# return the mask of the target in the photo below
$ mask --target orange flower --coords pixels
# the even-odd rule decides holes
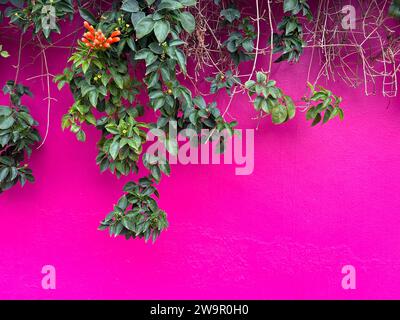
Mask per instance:
[[[117,30],[113,32],[110,37],[112,38],[115,37],[119,36],[121,33],[119,30]]]
[[[109,48],[112,43],[120,42],[120,38],[118,37],[121,33],[119,30],[113,31],[110,37],[106,38],[101,29],[96,30],[86,21],[84,21],[84,27],[89,31],[85,33],[84,32],[83,38],[80,40],[87,46],[93,49],[105,49]]]

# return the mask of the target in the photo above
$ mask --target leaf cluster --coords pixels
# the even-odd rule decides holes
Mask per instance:
[[[343,120],[344,116],[343,110],[340,106],[342,98],[334,94],[330,91],[320,86],[316,89],[313,85],[309,83],[308,85],[310,89],[312,94],[308,101],[312,103],[312,106],[308,108],[306,115],[306,120],[312,120],[312,126],[314,126],[321,122],[323,124],[339,115],[340,120]]]
[[[304,16],[306,16],[308,20],[312,20],[312,16],[309,5],[306,0],[284,0],[283,6],[285,15],[282,20],[277,26],[278,32],[274,33],[273,38],[273,45],[274,43],[273,53],[282,53],[275,61],[277,63],[284,61],[293,62],[298,62],[303,50],[305,44],[303,40],[303,27],[299,22],[297,16],[300,12]]]
[[[30,156],[32,152],[32,148],[34,144],[40,141],[40,137],[36,128],[38,124],[32,117],[27,107],[21,104],[21,99],[23,95],[32,95],[28,88],[20,84],[16,84],[10,79],[3,88],[3,92],[10,95],[10,106],[0,106],[0,193],[9,189],[19,182],[23,187],[27,181],[33,182],[34,178],[31,170],[25,162]]]
[[[245,88],[247,89],[250,96],[257,95],[253,102],[255,109],[271,116],[272,122],[275,124],[281,124],[295,117],[295,106],[291,97],[285,95],[281,89],[276,86],[276,81],[272,80],[269,80],[266,74],[262,72],[256,72],[256,80],[250,80],[245,83]]]

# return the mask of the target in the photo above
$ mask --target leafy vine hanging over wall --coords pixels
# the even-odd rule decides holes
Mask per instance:
[[[25,163],[32,150],[32,145],[40,141],[35,120],[31,117],[27,108],[21,105],[22,94],[32,95],[27,87],[17,83],[23,34],[32,32],[32,41],[40,47],[45,70],[41,76],[47,80],[48,112],[51,106],[51,74],[48,69],[46,49],[57,44],[53,39],[55,34],[62,33],[63,21],[79,16],[84,20],[83,26],[61,39],[78,35],[80,39],[74,41],[72,54],[63,73],[53,78],[59,89],[68,84],[75,101],[62,120],[62,127],[74,133],[79,141],[86,141],[85,127],[93,126],[102,133],[98,143],[97,163],[102,171],[109,170],[118,177],[138,173],[140,161],[148,171],[147,175],[125,185],[122,197],[98,227],[102,230],[108,229],[111,235],[155,240],[168,225],[166,214],[157,204],[158,192],[156,188],[163,174],[170,175],[170,167],[163,155],[150,156],[144,152],[147,131],[156,128],[166,132],[164,144],[170,154],[176,154],[178,146],[169,131],[171,121],[175,121],[178,130],[191,129],[201,135],[202,129],[211,130],[208,139],[218,139],[222,148],[225,140],[218,134],[225,130],[232,133],[237,121],[225,121],[235,94],[248,93],[260,120],[269,116],[274,124],[281,124],[293,118],[299,108],[294,101],[299,101],[287,95],[270,76],[274,63],[297,63],[307,47],[312,48],[311,65],[315,48],[320,48],[326,58],[330,55],[326,41],[327,29],[319,32],[321,17],[327,17],[331,8],[329,0],[321,0],[315,16],[307,0],[267,1],[264,9],[258,0],[254,0],[255,10],[249,10],[247,1],[213,0],[134,0],[114,1],[110,4],[105,1],[40,0],[33,1],[0,0],[4,8],[0,15],[0,20],[21,30],[20,46],[16,80],[7,82],[4,92],[10,95],[10,106],[0,106],[0,192],[8,189],[18,182],[33,181],[32,173]],[[343,119],[342,99],[316,83],[328,66],[324,63],[315,83],[308,83],[310,92],[302,98],[307,118],[314,125],[327,122],[337,116]],[[207,104],[204,97],[216,94],[223,89],[231,99],[221,112],[214,102]],[[269,57],[268,69],[257,71],[258,59],[262,55]],[[210,83],[210,91],[204,94],[196,85],[200,77]],[[397,62],[397,39],[391,41],[391,64]],[[399,16],[398,2],[394,0],[389,9],[392,16]],[[156,115],[157,121],[144,122],[142,116],[150,112]],[[246,63],[252,66],[250,74],[242,74],[241,66]],[[149,100],[148,105],[142,105],[139,97],[144,92]],[[1,45],[0,54],[4,59],[10,55]],[[373,73],[369,63],[364,75]],[[315,32],[308,32],[310,26],[315,25]],[[367,58],[362,50],[364,65]],[[282,19],[277,23],[274,14]],[[261,30],[270,30],[267,35]],[[188,68],[188,61],[194,68]],[[48,134],[48,128],[42,146]]]
[[[20,84],[17,84],[13,81],[8,81],[4,87],[3,92],[10,95],[10,106],[0,106],[0,144],[1,148],[0,155],[0,193],[11,188],[18,182],[23,186],[28,181],[33,182],[34,178],[32,172],[24,162],[26,159],[26,155],[29,157],[32,151],[32,147],[36,142],[40,141],[40,137],[36,127],[38,124],[31,116],[27,107],[21,104],[21,96],[26,95],[33,96],[28,88]]]

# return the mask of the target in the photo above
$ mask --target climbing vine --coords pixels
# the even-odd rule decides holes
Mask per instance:
[[[3,90],[4,94],[10,95],[10,105],[6,106],[0,106],[0,193],[11,188],[18,182],[23,186],[28,181],[33,182],[34,178],[31,170],[26,162],[27,158],[31,155],[33,145],[41,140],[36,128],[38,124],[31,116],[28,108],[21,103],[21,99],[23,95],[33,96],[28,87],[18,84],[13,81],[8,81]]]
[[[272,70],[277,63],[295,63],[301,60],[305,49],[311,46],[308,34],[313,22],[319,28],[321,9],[314,14],[307,0],[266,1],[264,6],[257,0],[249,13],[245,1],[221,0],[147,0],[99,1],[45,0],[28,1],[14,0],[0,0],[0,21],[21,32],[15,81],[9,80],[3,92],[10,95],[9,106],[0,106],[0,192],[9,189],[19,181],[23,185],[28,181],[33,181],[33,174],[26,164],[34,145],[41,140],[37,130],[38,123],[32,118],[27,107],[22,105],[21,98],[31,94],[27,87],[18,83],[23,36],[30,34],[33,42],[39,49],[44,67],[43,78],[47,84],[48,113],[51,106],[51,78],[60,90],[67,85],[75,99],[62,119],[62,128],[71,131],[81,143],[85,141],[88,125],[99,130],[96,161],[101,172],[110,171],[118,177],[131,175],[134,179],[125,185],[122,196],[108,215],[100,222],[99,230],[107,230],[111,235],[155,240],[168,225],[166,213],[159,207],[157,185],[164,175],[170,175],[171,169],[165,154],[151,155],[145,152],[148,131],[155,129],[165,133],[161,140],[169,155],[177,155],[178,145],[170,130],[193,130],[199,137],[206,128],[210,134],[202,140],[216,139],[222,151],[225,139],[221,132],[233,134],[237,121],[228,120],[229,110],[236,94],[246,93],[254,107],[259,122],[269,116],[273,124],[283,124],[302,112],[312,125],[323,124],[337,117],[343,120],[342,98],[315,82],[309,85],[304,97],[290,97],[284,87],[271,77]],[[70,19],[80,26],[64,37],[73,37],[70,57],[63,72],[55,76],[50,73],[46,53],[47,49],[57,44],[63,35],[63,26]],[[228,105],[217,106],[213,96],[222,92],[229,96]],[[393,16],[399,16],[398,1],[394,1],[387,10]],[[0,57],[8,58],[10,49],[0,45]],[[208,84],[208,89],[205,93],[196,85],[204,79]],[[259,69],[260,56],[266,57],[267,69]],[[148,114],[155,115],[154,121],[144,120]],[[242,68],[251,70],[244,74]]]

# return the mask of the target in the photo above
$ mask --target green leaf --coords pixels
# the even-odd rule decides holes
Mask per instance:
[[[200,96],[197,96],[193,98],[193,104],[197,106],[201,109],[206,109],[207,107],[204,97]]]
[[[306,113],[306,120],[309,120],[314,119],[315,115],[315,109],[316,111],[315,107],[312,107],[308,109]]]
[[[85,120],[90,124],[95,125],[97,124],[97,121],[95,117],[92,113],[90,113],[85,116]]]
[[[4,58],[8,58],[10,56],[8,52],[6,51],[0,51],[0,55]]]
[[[7,176],[10,170],[8,167],[6,167],[0,170],[0,182],[2,182]]]
[[[24,122],[30,126],[32,126],[34,124],[34,120],[31,116],[31,115],[25,112],[20,111],[18,114],[19,118],[23,120]]]
[[[225,18],[228,22],[232,23],[235,20],[240,18],[240,12],[237,10],[233,8],[230,8],[223,10],[220,12],[220,16]]]
[[[10,107],[6,106],[0,106],[0,116],[5,116],[7,117],[11,115],[12,111],[12,109]]]
[[[251,39],[245,39],[247,40],[243,41],[242,46],[245,51],[249,53],[253,52],[254,48],[254,41]]]
[[[122,223],[128,230],[135,231],[135,218],[127,215],[123,218]]]
[[[123,196],[123,198],[122,196],[118,202],[117,206],[124,211],[126,210],[124,209],[126,209],[128,205],[128,201],[126,197],[127,196]]]
[[[134,41],[133,42],[132,38],[128,38],[127,41],[127,43],[130,49],[134,52],[136,52],[136,45]]]
[[[330,110],[326,110],[323,118],[323,123],[325,123],[329,121],[331,116],[331,112]]]
[[[89,60],[85,60],[81,63],[83,64],[81,65],[83,73],[85,74],[89,68],[90,65]]]
[[[131,20],[132,24],[136,31],[137,24],[141,19],[145,17],[145,13],[140,11],[141,12],[132,13],[131,16]]]
[[[284,96],[284,98],[286,105],[289,119],[293,119],[295,115],[296,111],[296,109],[293,100],[288,96]]]
[[[136,25],[136,36],[139,40],[140,39],[152,32],[154,27],[154,22],[151,16],[151,15],[147,16],[146,16],[139,20]]]
[[[298,24],[295,20],[291,20],[287,23],[285,33],[287,35],[291,33],[292,32],[297,29],[298,25]]]
[[[257,72],[256,77],[258,83],[262,83],[266,82],[267,78],[267,75],[265,73],[261,72]]]
[[[266,100],[266,99],[261,96],[257,96],[255,100],[254,101],[254,105],[255,109],[259,111],[259,110],[263,110],[264,112],[269,113],[268,106]]]
[[[148,83],[148,88],[150,88],[154,87],[158,85],[160,76],[158,72],[154,72],[146,79],[147,85]]]
[[[165,41],[170,31],[170,24],[168,21],[160,20],[154,24],[154,32],[159,43],[161,43]]]
[[[176,140],[169,139],[165,141],[165,146],[168,152],[173,155],[177,155],[178,153],[178,145]]]
[[[140,10],[138,2],[135,0],[125,0],[122,5],[121,8],[123,10],[127,12],[135,13],[139,11]]]
[[[159,167],[157,166],[152,166],[151,169],[151,173],[154,178],[156,181],[160,181],[161,179],[161,172]]]
[[[154,100],[154,104],[152,105],[155,111],[156,111],[161,108],[165,105],[165,98],[163,97],[159,98]]]
[[[117,236],[120,234],[123,229],[123,227],[122,223],[117,223],[119,224],[115,225],[114,231],[114,235]]]
[[[249,80],[245,82],[245,88],[248,89],[252,88],[256,83],[254,80]]]
[[[5,165],[6,166],[12,166],[14,165],[14,161],[13,159],[9,157],[1,156],[0,159],[0,163]]]
[[[124,82],[123,78],[120,74],[116,73],[112,75],[114,76],[113,77],[114,81],[119,88],[122,89],[124,88]]]
[[[12,167],[10,171],[10,176],[9,180],[11,181],[15,180],[16,176],[17,178],[18,172],[17,168],[13,167]]]
[[[119,151],[119,142],[115,140],[114,140],[110,147],[110,154],[113,160],[115,160],[117,158]]]
[[[113,134],[119,134],[119,131],[117,125],[114,123],[108,123],[105,127],[107,131]]]
[[[84,142],[86,139],[86,135],[84,131],[80,130],[76,135],[78,141]]]
[[[149,97],[151,100],[156,99],[163,97],[164,97],[164,94],[162,90],[155,90],[150,92],[149,93]]]
[[[71,125],[70,131],[71,129],[71,133],[72,132],[76,134],[79,132],[80,128],[79,126],[74,123]]]
[[[180,3],[186,7],[193,6],[195,6],[197,2],[196,0],[180,0]]]
[[[64,129],[70,126],[70,116],[69,114],[65,114],[62,118],[61,126],[63,130]]]
[[[96,107],[97,106],[98,98],[98,94],[96,90],[92,90],[88,93],[89,99],[89,100],[92,106]]]
[[[284,106],[280,105],[276,105],[272,110],[272,119],[273,123],[277,124],[281,124],[286,121],[288,115],[287,114],[287,110]]]
[[[155,42],[153,42],[148,45],[148,46],[153,53],[160,55],[164,52],[162,47],[161,47],[159,43]]]
[[[316,92],[311,98],[310,100],[312,101],[325,100],[327,99],[327,97],[326,93],[322,92]]]
[[[339,107],[337,107],[339,115],[340,120],[343,120],[344,118],[344,114],[343,110]]]
[[[177,60],[182,72],[185,74],[187,73],[186,66],[186,58],[183,52],[179,49],[177,49],[176,52],[176,56]]]
[[[169,10],[175,10],[182,9],[183,7],[183,5],[179,2],[171,0],[162,0],[160,4],[158,5],[157,9],[160,10],[166,9]]]
[[[321,118],[321,114],[318,113],[314,119],[312,123],[312,126],[315,126],[316,125],[320,122],[322,117]]]
[[[285,14],[286,12],[294,10],[297,6],[298,4],[298,0],[284,0],[284,10]]]
[[[97,23],[96,19],[92,13],[88,10],[84,8],[80,7],[82,8],[79,8],[79,12],[81,17],[86,21],[93,25],[95,25]]]
[[[185,44],[185,41],[184,41],[180,39],[175,39],[171,41],[167,44],[170,46],[179,46]]]
[[[15,123],[15,119],[14,118],[10,116],[10,117],[3,118],[3,120],[0,120],[0,129],[5,130],[10,128]]]
[[[186,11],[179,14],[178,18],[183,28],[186,32],[190,33],[194,32],[196,24],[195,21],[195,17],[194,19],[193,15],[189,12]]]
[[[135,54],[134,59],[137,60],[144,60],[148,59],[148,56],[153,53],[148,49],[147,48],[143,49],[142,49]]]
[[[171,171],[169,163],[165,160],[165,163],[161,163],[160,166],[161,171],[165,173],[165,174],[169,176]]]

